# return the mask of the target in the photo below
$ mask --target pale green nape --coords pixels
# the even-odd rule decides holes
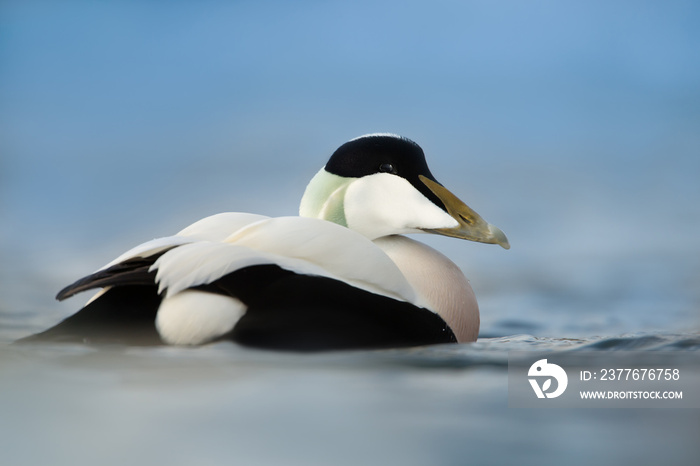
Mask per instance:
[[[348,187],[357,178],[351,178],[335,175],[327,172],[323,167],[312,179],[307,186],[301,201],[299,210],[300,216],[323,219],[347,227],[347,223],[344,210],[344,201],[345,193]]]

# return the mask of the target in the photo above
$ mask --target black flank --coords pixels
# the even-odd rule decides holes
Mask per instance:
[[[400,301],[359,289],[340,281],[318,276],[299,275],[282,269],[276,265],[254,266],[230,274],[206,287],[209,291],[236,295],[250,307],[230,334],[223,337],[247,346],[276,350],[308,351],[391,348],[457,342],[454,334],[441,317],[431,311]],[[262,286],[260,279],[263,275],[267,278]]]

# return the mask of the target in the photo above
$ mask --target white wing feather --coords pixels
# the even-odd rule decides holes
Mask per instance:
[[[383,294],[395,296],[410,302],[415,302],[417,298],[411,286],[396,265],[387,254],[366,237],[350,229],[325,220],[301,217],[277,217],[254,223],[241,229],[226,239],[226,242],[289,258],[295,258],[320,267],[332,275],[352,284],[357,284],[364,288],[383,290]]]
[[[131,259],[148,257],[173,247],[193,242],[193,239],[175,236],[171,236],[169,237],[157,238],[138,245],[124,253],[98,270],[104,270],[115,265]]]
[[[192,224],[179,232],[176,236],[191,238],[195,240],[218,241],[222,241],[228,237],[234,232],[250,224],[267,219],[270,217],[256,214],[232,212],[226,212],[206,217]]]
[[[227,212],[206,217],[190,225],[173,236],[157,238],[138,245],[124,253],[100,269],[103,270],[130,259],[148,257],[175,246],[179,246],[197,241],[222,241],[232,233],[249,224],[269,218],[261,215],[245,213]]]
[[[364,290],[424,306],[424,300],[418,296],[394,262],[369,239],[345,227],[324,220],[301,217],[284,217],[272,218],[248,213],[222,213],[199,220],[173,236],[154,239],[137,246],[106,265],[103,269],[133,258],[148,257],[168,249],[150,268],[157,271],[156,279],[160,292],[169,297],[189,288],[210,283],[234,271],[254,265],[273,264],[299,274],[322,276],[340,280]]]
[[[201,241],[183,245],[164,254],[155,262],[151,269],[157,271],[157,280],[161,292],[166,290],[166,296],[171,296],[186,289],[212,282],[234,271],[253,265],[274,264],[298,274],[322,276],[340,280],[367,291],[415,303],[417,299],[413,289],[395,264],[383,251],[366,238],[344,227],[322,220],[299,217],[282,217],[261,220],[242,228],[222,242]]]

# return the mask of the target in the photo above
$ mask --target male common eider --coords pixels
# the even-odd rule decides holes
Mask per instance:
[[[389,134],[373,134],[356,138],[342,145],[309,183],[301,200],[300,216],[273,218],[245,213],[223,213],[202,219],[173,236],[155,239],[135,247],[94,273],[61,290],[56,299],[63,300],[85,290],[102,288],[83,308],[54,327],[19,341],[81,342],[94,343],[117,342],[136,345],[200,345],[223,339],[258,348],[303,351],[400,347],[443,343],[476,341],[479,328],[479,308],[470,284],[457,266],[438,251],[403,235],[409,233],[431,233],[510,247],[502,231],[488,223],[433,178],[421,148],[409,139]]]

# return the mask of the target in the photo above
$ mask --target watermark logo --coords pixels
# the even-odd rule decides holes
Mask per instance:
[[[528,372],[528,377],[536,377],[528,379],[534,391],[538,398],[555,398],[564,393],[568,384],[568,378],[566,372],[559,366],[555,364],[547,362],[547,359],[541,359],[532,364]],[[552,384],[552,379],[557,380],[556,389],[550,392]],[[543,378],[542,385],[537,380]]]
[[[508,406],[514,408],[536,408],[540,409],[575,408],[700,408],[700,358],[693,357],[692,351],[594,351],[578,349],[574,351],[565,350],[557,352],[511,351],[508,355]]]

